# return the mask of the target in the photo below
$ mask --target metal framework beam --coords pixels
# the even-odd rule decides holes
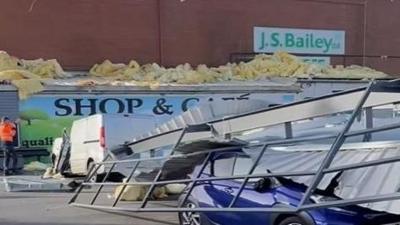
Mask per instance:
[[[352,111],[357,103],[357,100],[362,98],[368,87],[365,87],[337,93],[320,97],[265,109],[254,112],[213,121],[207,123],[213,126],[213,132],[207,131],[189,133],[183,138],[182,142],[192,141],[211,138],[216,134],[223,135],[264,127],[282,124],[289,122],[312,118],[341,112]],[[182,128],[174,130],[132,142],[129,146],[136,152],[142,152],[168,145],[172,145],[174,141],[178,138]],[[371,82],[371,86],[375,89],[371,92],[362,107],[373,107],[398,102],[400,98],[400,86],[395,90],[389,90],[385,92],[385,87],[380,83]],[[390,82],[385,82],[385,84],[390,84]]]
[[[400,162],[400,156],[381,159],[341,166],[331,167],[332,162],[348,137],[363,135],[367,136],[375,133],[400,128],[400,123],[392,124],[375,128],[369,125],[367,129],[349,132],[354,121],[364,107],[370,108],[376,106],[399,102],[400,96],[400,86],[399,81],[387,82],[383,85],[372,82],[368,87],[349,91],[289,105],[284,107],[279,107],[224,119],[224,120],[210,122],[212,132],[205,129],[190,127],[169,132],[132,143],[131,146],[135,152],[140,152],[153,149],[161,145],[160,141],[164,141],[163,146],[174,144],[170,155],[166,157],[159,157],[155,158],[117,161],[107,161],[97,164],[90,169],[95,171],[89,174],[69,203],[74,206],[87,208],[133,212],[259,212],[282,213],[295,213],[301,211],[321,208],[342,206],[400,199],[400,194],[397,193],[317,203],[310,203],[309,199],[318,186],[325,174],[330,173],[375,166],[384,164]],[[325,135],[321,137],[301,138],[293,138],[266,142],[262,144],[263,147],[247,174],[238,176],[206,177],[201,176],[208,163],[213,152],[222,151],[228,151],[239,147],[227,147],[186,154],[174,154],[177,146],[186,141],[193,141],[208,137],[215,132],[222,134],[221,132],[237,132],[259,127],[291,122],[297,120],[345,111],[352,110],[352,115],[342,131],[337,135]],[[236,203],[250,178],[275,177],[289,177],[293,176],[313,176],[312,181],[300,202],[296,207],[290,206],[284,207],[280,206],[275,208],[263,207],[249,208],[235,207]],[[322,162],[317,171],[304,171],[296,172],[252,174],[269,147],[275,145],[290,144],[325,139],[336,138]],[[137,207],[115,207],[121,198],[120,194],[111,206],[104,206],[92,205],[103,187],[121,185],[121,183],[107,183],[105,179],[100,183],[92,183],[88,182],[99,167],[108,164],[112,165],[107,177],[117,163],[136,163],[129,176],[128,181],[123,183],[123,189],[130,185],[151,185],[142,202],[136,203]],[[139,163],[151,160],[164,160],[176,158],[182,158],[206,153],[207,156],[196,175],[189,179],[164,180],[160,181],[162,167],[153,182],[129,182]],[[233,179],[244,179],[244,181],[228,206],[223,208],[185,208],[184,204],[194,188],[200,182],[209,182],[221,180],[231,180]],[[188,183],[189,190],[184,197],[184,201],[179,206],[163,207],[147,207],[148,201],[155,187],[174,183]],[[90,204],[77,203],[77,198],[84,186],[100,186]],[[288,113],[294,110],[299,114]],[[226,131],[227,126],[230,130]]]

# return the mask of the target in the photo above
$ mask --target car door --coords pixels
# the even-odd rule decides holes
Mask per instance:
[[[276,201],[275,200],[273,192],[266,190],[261,192],[256,190],[255,186],[257,181],[262,178],[251,178],[249,180],[237,199],[233,207],[238,208],[247,208],[268,207],[272,207]],[[240,224],[268,224],[269,218],[269,213],[245,212],[247,213],[237,213]],[[253,160],[246,155],[237,155],[234,163],[233,170],[232,174],[236,176],[247,175],[253,165]],[[232,199],[237,195],[240,190],[240,187],[243,185],[244,179],[237,179],[231,181],[232,185],[232,189],[231,193]],[[257,169],[252,173],[255,174],[264,173],[264,171],[258,171]]]
[[[253,163],[251,159],[240,153],[225,153],[214,159],[212,165],[212,175],[218,177],[236,175],[246,175]],[[242,184],[244,179],[239,179],[235,180],[210,181],[208,185],[203,186],[208,195],[213,201],[213,207],[224,208],[228,208],[234,197],[238,192]],[[237,225],[260,224],[267,224],[268,216],[264,213],[234,213],[223,212],[219,213],[209,213],[208,216],[213,222],[220,224],[233,224]],[[248,183],[237,201],[234,207],[251,207],[270,206],[274,203],[272,194],[268,193],[260,193],[254,190],[253,180]]]
[[[208,197],[207,201],[209,206],[216,208],[227,208],[232,200],[233,197],[232,192],[239,187],[233,187],[234,183],[230,181],[224,180],[219,181],[211,181],[204,183],[203,187],[207,197]],[[235,158],[235,154],[229,153],[221,153],[213,159],[210,165],[211,176],[216,177],[223,177],[232,175]],[[230,213],[224,212],[213,212],[211,213],[207,213],[208,218],[213,222],[217,224],[226,225],[224,224],[231,225],[229,224],[241,225],[238,220],[240,219],[237,214]]]

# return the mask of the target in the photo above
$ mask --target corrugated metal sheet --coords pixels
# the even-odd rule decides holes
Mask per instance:
[[[394,193],[399,191],[400,185],[399,173],[400,169],[400,162],[344,171],[338,179],[339,183],[335,190],[335,194],[344,199],[348,199]],[[264,172],[268,169],[272,172],[289,172],[316,171],[326,155],[329,145],[314,147],[304,145],[304,150],[300,150],[302,146],[297,146],[293,152],[289,148],[284,151],[269,149],[263,157],[255,173],[260,173]],[[344,145],[342,149],[339,151],[331,165],[332,167],[348,165],[393,157],[400,156],[400,142],[378,142],[376,143],[360,143],[360,145],[354,144]],[[371,203],[363,205],[372,209],[400,214],[400,201],[387,201],[385,202]],[[331,173],[325,175],[318,188],[323,190],[327,187],[337,173]],[[291,177],[292,180],[307,185],[311,183],[312,176],[305,177]],[[248,148],[244,150],[254,159],[260,151],[259,147],[255,148]],[[319,148],[323,150],[314,150]]]
[[[1,91],[0,94],[0,116],[7,116],[11,118],[12,119],[16,119],[18,116],[19,106],[19,102],[18,95],[17,91]]]
[[[139,140],[151,136],[182,128],[187,125],[194,124],[199,124],[218,119],[221,119],[229,116],[241,114],[261,109],[267,107],[267,102],[259,100],[249,100],[247,101],[233,101],[228,104],[224,104],[220,102],[216,103],[209,103],[200,105],[197,107],[192,108],[185,112],[160,125],[156,128],[148,133],[141,136],[135,138],[134,140]]]
[[[195,166],[201,164],[204,160],[206,158],[206,154],[202,154],[188,155],[187,154],[204,152],[213,149],[231,147],[236,147],[239,149],[245,145],[245,142],[237,141],[234,140],[225,142],[219,142],[207,140],[198,141],[179,146],[175,151],[178,155],[187,155],[184,157],[175,157],[167,159],[160,159],[158,160],[141,162],[137,169],[138,172],[134,179],[137,181],[152,181],[156,175],[155,171],[158,171],[163,164],[162,172],[163,170],[160,180],[164,180],[185,179],[188,175],[192,173]],[[129,175],[131,168],[131,163],[125,163],[128,168],[124,168],[124,166],[118,167],[118,171],[122,173],[127,176]],[[165,150],[170,151],[170,148],[166,148]]]

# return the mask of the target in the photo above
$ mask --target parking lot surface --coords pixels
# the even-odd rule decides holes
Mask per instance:
[[[131,224],[138,225],[173,225],[178,224],[176,213],[167,213],[163,214],[159,213],[121,213],[117,214],[73,207],[66,204],[72,195],[72,193],[64,192],[6,192],[0,189],[0,224],[3,225],[75,225],[118,225],[122,224],[127,225]]]

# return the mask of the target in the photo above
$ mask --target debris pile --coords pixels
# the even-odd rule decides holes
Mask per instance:
[[[107,197],[116,199],[120,195],[120,200],[125,201],[142,201],[146,195],[147,192],[149,191],[150,185],[130,184],[132,185],[120,185],[115,188],[113,194]],[[167,198],[170,195],[177,195],[182,194],[187,185],[184,184],[170,184],[163,186],[156,186],[152,193],[151,198],[152,199],[158,200]],[[123,182],[126,183],[126,178]]]
[[[114,64],[108,60],[105,61],[101,64],[94,65],[90,71],[89,75],[99,77],[117,80],[125,80],[134,81],[140,83],[151,83],[168,84],[172,83],[181,84],[195,84],[212,83],[236,80],[242,81],[253,80],[259,80],[274,77],[303,78],[331,78],[354,79],[376,79],[389,77],[385,73],[371,69],[371,68],[353,65],[346,67],[340,65],[335,67],[328,65],[321,65],[311,64],[304,62],[299,58],[284,52],[277,52],[272,55],[259,54],[250,62],[230,63],[217,67],[208,67],[205,65],[198,65],[195,69],[188,63],[180,65],[174,68],[165,68],[155,63],[140,66],[136,61],[131,61],[128,65],[122,64]]]
[[[155,63],[141,65],[135,60],[130,61],[129,64],[117,63],[113,63],[109,60],[105,60],[103,63],[94,65],[87,74],[82,77],[77,78],[72,82],[68,82],[74,77],[71,73],[66,73],[60,65],[55,59],[47,60],[42,59],[30,60],[19,59],[10,55],[3,51],[0,51],[0,83],[11,83],[19,89],[19,96],[23,99],[34,93],[41,92],[46,84],[59,84],[83,86],[108,85],[124,85],[147,86],[153,89],[166,84],[189,85],[235,81],[256,81],[275,77],[298,78],[330,78],[353,79],[377,79],[390,77],[386,74],[367,67],[358,66],[354,65],[346,67],[340,65],[336,66],[311,64],[305,62],[301,59],[285,52],[277,52],[272,55],[268,55],[262,54],[258,55],[252,60],[248,62],[230,63],[216,67],[209,67],[203,64],[193,67],[187,63],[170,68],[166,68]]]
[[[66,78],[70,77],[68,73],[64,72],[61,66],[55,59],[49,60],[38,59],[34,60],[21,60],[15,57],[11,56],[7,53],[3,51],[0,51],[0,81],[4,82],[5,81],[17,87],[19,91],[19,98],[24,99],[33,94],[44,90],[43,83],[46,79],[53,79]]]
[[[56,171],[53,167],[49,167],[45,169],[45,173],[42,175],[42,179],[63,179],[64,177],[61,173],[57,172]]]
[[[25,171],[33,172],[36,171],[45,171],[48,167],[48,165],[40,162],[38,161],[34,161],[30,162],[31,163],[25,165],[24,168]]]
[[[113,195],[107,196],[110,198],[118,198],[118,196],[120,196],[120,200],[125,201],[140,201],[144,199],[146,195],[147,192],[149,191],[150,185],[141,185],[137,184],[139,185],[120,185],[115,188],[114,191]],[[151,198],[154,199],[163,199],[167,197],[168,197],[166,190],[167,189],[164,186],[160,187],[156,187],[153,192]],[[127,182],[126,178],[123,183]]]

